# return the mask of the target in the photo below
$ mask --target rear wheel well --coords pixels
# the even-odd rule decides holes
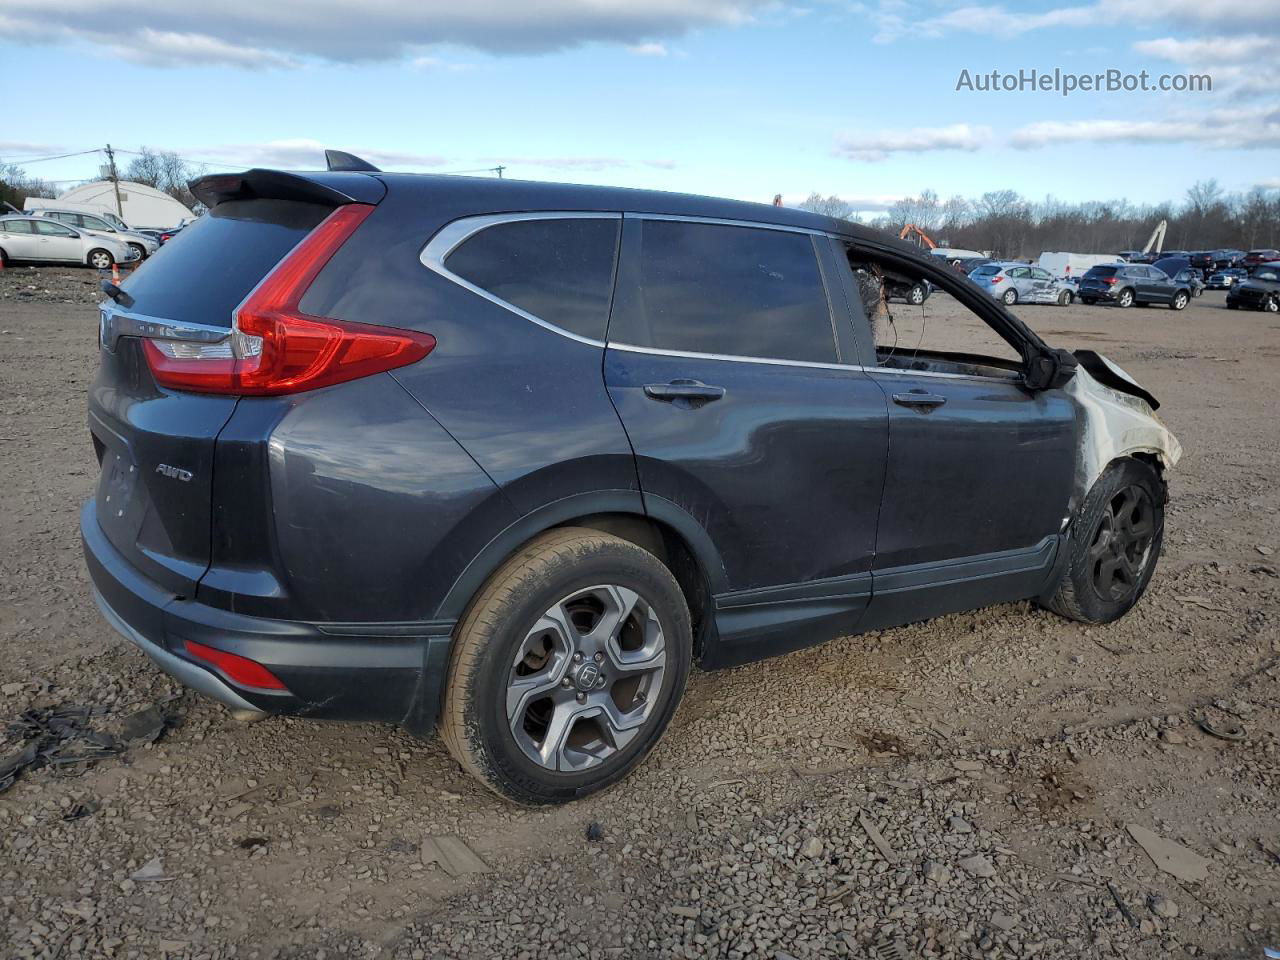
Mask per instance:
[[[706,574],[691,547],[674,528],[648,517],[622,513],[599,513],[569,520],[557,526],[583,527],[609,534],[637,545],[653,554],[669,569],[679,585],[689,607],[694,641],[694,658],[699,658],[714,628],[714,603]]]

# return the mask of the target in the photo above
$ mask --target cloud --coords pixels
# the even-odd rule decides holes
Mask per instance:
[[[111,43],[108,48],[119,58],[143,65],[161,67],[220,65],[255,69],[296,67],[300,63],[294,58],[261,48],[236,45],[204,34],[171,32],[142,28],[133,35],[127,43]]]
[[[1275,189],[1280,190],[1280,177],[1277,177],[1261,181],[1255,185],[1259,189],[1268,190]]]
[[[1256,64],[1263,58],[1280,56],[1280,37],[1252,35],[1231,37],[1212,36],[1188,40],[1183,40],[1167,37],[1134,43],[1133,48],[1135,52],[1165,60],[1193,66],[1211,66],[1227,64]]]
[[[256,166],[290,169],[323,169],[325,165],[324,152],[326,147],[345,150],[380,166],[403,168],[436,168],[457,162],[441,155],[391,151],[370,147],[350,146],[339,143],[325,143],[312,139],[297,138],[278,140],[254,144],[226,144],[178,149],[178,153],[195,161],[211,161],[221,165],[251,167]]]
[[[1262,149],[1280,147],[1280,107],[1268,106],[1258,109],[1208,113],[1188,119],[1174,119],[1131,121],[1125,120],[1049,121],[1027,125],[1015,131],[1010,140],[1011,145],[1019,149],[1035,149],[1059,144],[1084,142],[1122,144],[1190,144],[1219,149]]]
[[[344,62],[399,59],[425,47],[447,44],[498,54],[551,52],[595,42],[656,49],[661,39],[680,37],[695,29],[745,24],[774,5],[776,0],[544,0],[514,5],[507,0],[382,0],[372,3],[349,0],[316,0],[303,4],[272,3],[261,0],[222,0],[214,7],[161,0],[5,0],[0,25],[7,39],[40,42],[79,42],[107,48],[113,55],[158,66],[216,63],[236,67],[290,67],[302,59]]]
[[[668,55],[668,50],[664,44],[652,42],[647,42],[628,46],[627,51],[635,55],[654,57],[664,57]]]
[[[0,161],[21,163],[22,157],[11,158],[12,153],[30,157],[66,153],[67,147],[60,145],[23,141],[6,141],[0,140]]]
[[[992,128],[962,123],[944,127],[926,127],[843,135],[836,140],[835,152],[850,159],[875,162],[897,153],[919,153],[939,151],[975,151],[991,140]]]

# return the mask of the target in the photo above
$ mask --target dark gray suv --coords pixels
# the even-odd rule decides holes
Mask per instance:
[[[1142,595],[1161,550],[1166,473],[1181,453],[1146,391],[1102,356],[1056,350],[950,268],[876,232],[801,211],[666,193],[450,177],[383,174],[348,157],[321,174],[259,170],[201,178],[192,187],[210,212],[169,242],[102,305],[100,367],[89,397],[89,425],[102,476],[82,515],[82,536],[95,596],[106,618],[174,677],[240,711],[394,721],[421,735],[438,727],[458,762],[502,795],[527,804],[565,801],[619,780],[653,747],[675,710],[691,667],[720,668],[861,632],[987,604],[1033,598],[1069,617],[1101,623],[1123,615]],[[894,307],[861,303],[858,274],[893,284],[927,282],[957,300],[1008,344],[1008,357],[876,345],[871,320]]]

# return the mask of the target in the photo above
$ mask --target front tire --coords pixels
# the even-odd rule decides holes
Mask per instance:
[[[1174,311],[1180,311],[1186,308],[1189,298],[1186,292],[1182,291],[1178,291],[1175,295],[1170,305]]]
[[[690,667],[692,647],[690,616],[682,591],[669,570],[651,553],[628,541],[585,528],[559,528],[534,539],[498,569],[480,590],[460,624],[454,641],[441,728],[442,740],[462,767],[499,795],[525,805],[561,803],[590,794],[620,780],[636,767],[661,737],[683,693]]]
[[[103,270],[110,269],[114,263],[114,258],[109,251],[101,249],[95,249],[88,254],[87,261],[88,265],[96,269]]]
[[[922,284],[916,283],[908,291],[906,297],[907,301],[913,305],[918,305],[923,304],[926,298],[926,294],[925,289]]]
[[[1071,536],[1066,546],[1070,553],[1061,579],[1044,605],[1066,618],[1088,623],[1109,623],[1124,615],[1138,602],[1148,585],[1161,552],[1163,536],[1165,484],[1154,468],[1140,460],[1126,459],[1115,462],[1098,478],[1072,523]]]
[[[146,259],[147,255],[146,249],[143,245],[135,243],[130,243],[129,246],[135,255],[135,260],[140,263],[142,261]]]
[[[1070,306],[1074,298],[1072,292],[1067,290],[1064,290],[1059,293],[1057,300],[1058,305],[1063,307]]]

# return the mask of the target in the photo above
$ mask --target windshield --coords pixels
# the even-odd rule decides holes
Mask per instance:
[[[103,217],[118,229],[125,230],[130,229],[124,221],[115,215],[108,212],[103,214]]]
[[[1259,271],[1254,275],[1254,279],[1269,281],[1274,282],[1280,280],[1280,271],[1269,269],[1265,270]]]

